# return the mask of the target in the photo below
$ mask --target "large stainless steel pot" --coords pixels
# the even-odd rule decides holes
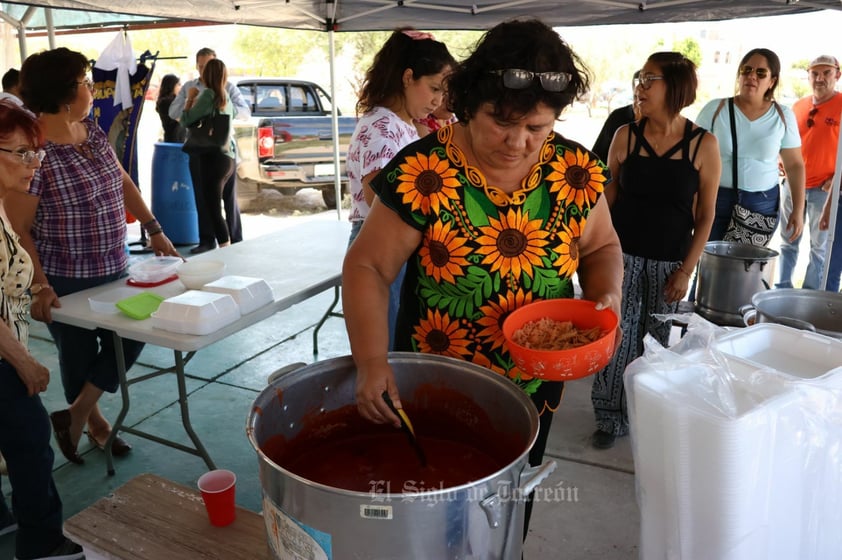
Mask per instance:
[[[749,323],[752,317],[756,323],[776,323],[812,331],[831,337],[842,339],[842,294],[819,290],[797,289],[776,289],[757,293],[752,296],[751,304],[741,307],[745,324]]]
[[[767,248],[732,242],[714,241],[706,243],[700,262],[695,303],[697,312],[708,320],[719,325],[743,326],[743,318],[739,308],[751,302],[752,296],[760,290],[770,288],[763,278],[763,271],[767,264],[778,256],[778,252]]]
[[[270,378],[270,385],[258,396],[247,421],[247,435],[257,453],[263,494],[263,511],[270,544],[276,559],[327,558],[334,560],[428,560],[465,559],[512,560],[521,558],[525,497],[556,468],[554,461],[533,469],[527,465],[527,456],[538,434],[538,415],[530,399],[510,381],[484,368],[463,361],[415,353],[391,353],[390,359],[403,400],[423,409],[441,410],[442,402],[412,401],[416,389],[431,385],[467,395],[486,413],[492,429],[516,442],[515,459],[502,470],[463,486],[413,493],[354,492],[309,481],[274,463],[262,450],[265,441],[280,434],[288,441],[301,431],[304,419],[354,403],[355,366],[349,356],[310,364],[285,375]]]

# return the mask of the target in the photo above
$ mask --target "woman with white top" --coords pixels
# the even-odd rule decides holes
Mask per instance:
[[[774,92],[778,84],[781,66],[778,56],[768,48],[751,49],[743,58],[738,68],[738,92],[733,98],[738,155],[736,167],[738,190],[734,189],[732,176],[733,148],[729,99],[714,99],[703,108],[695,121],[701,126],[707,128],[717,137],[722,164],[720,184],[717,196],[715,216],[709,240],[722,240],[728,227],[734,205],[738,203],[749,210],[766,215],[777,214],[780,202],[779,171],[779,159],[783,163],[792,197],[794,209],[785,227],[791,239],[798,238],[803,228],[803,212],[805,200],[805,172],[801,151],[801,141],[795,116],[790,109],[777,103],[774,98]]]

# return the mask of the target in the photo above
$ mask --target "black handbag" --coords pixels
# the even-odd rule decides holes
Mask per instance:
[[[200,119],[187,129],[187,138],[181,150],[191,155],[212,152],[225,153],[229,152],[230,116],[219,112],[215,108],[212,113]]]
[[[779,216],[777,212],[771,216],[747,209],[737,202],[733,207],[729,223],[723,238],[724,241],[748,244],[764,248],[770,242],[778,224]],[[733,149],[732,164],[732,180],[734,189],[738,194],[737,173],[737,156],[738,152],[734,108],[734,98],[728,99],[731,124],[731,132]]]

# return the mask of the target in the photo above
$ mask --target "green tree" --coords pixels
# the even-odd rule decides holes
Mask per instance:
[[[701,48],[698,42],[693,37],[688,37],[673,44],[673,50],[682,54],[691,61],[698,67],[701,65],[703,57]]]
[[[300,73],[302,66],[307,64],[314,50],[322,53],[327,60],[328,44],[327,34],[319,32],[248,26],[243,26],[237,30],[233,48],[240,61],[250,61],[242,64],[243,68],[229,69],[229,73],[263,76],[294,76]]]

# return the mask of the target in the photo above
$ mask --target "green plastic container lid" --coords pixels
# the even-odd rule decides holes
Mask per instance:
[[[141,320],[149,318],[152,313],[156,311],[161,303],[165,298],[157,294],[150,292],[143,292],[116,302],[116,306],[125,314],[130,317],[137,320]]]

